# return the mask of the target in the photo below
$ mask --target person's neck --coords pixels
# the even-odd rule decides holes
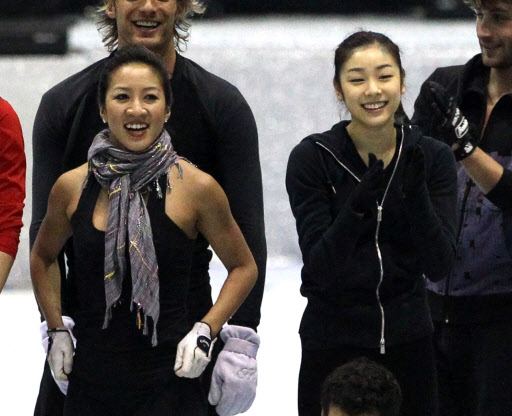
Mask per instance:
[[[390,123],[386,126],[374,129],[366,128],[352,122],[347,127],[347,131],[351,138],[358,152],[365,162],[367,161],[369,153],[373,153],[378,159],[382,159],[386,166],[392,158],[396,147],[396,130],[393,123]]]
[[[177,53],[173,45],[171,49],[166,54],[162,55],[161,55],[164,61],[164,65],[168,72],[169,76],[169,78],[172,78],[174,73],[176,62],[177,57]]]
[[[490,102],[493,106],[504,95],[512,93],[512,66],[507,68],[491,68],[490,72],[490,76],[488,86],[488,98]]]
[[[175,49],[174,42],[170,43],[163,48],[151,48],[150,50],[154,53],[160,56],[163,61],[164,66],[168,73],[170,78],[172,79],[175,68],[177,56],[177,53]],[[119,45],[119,49],[125,45],[120,42]]]

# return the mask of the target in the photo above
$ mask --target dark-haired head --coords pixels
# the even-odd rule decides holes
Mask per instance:
[[[98,103],[101,108],[105,106],[106,93],[110,84],[112,74],[118,69],[126,65],[136,63],[146,65],[151,68],[153,72],[157,75],[161,83],[164,93],[166,106],[170,108],[172,104],[172,93],[168,74],[160,57],[143,46],[137,45],[131,45],[119,49],[106,63],[100,76],[98,88]]]
[[[360,358],[343,365],[332,372],[324,382],[321,399],[322,416],[331,416],[330,410],[336,409],[350,416],[359,416],[365,414],[380,416],[398,416],[402,399],[399,385],[392,373],[380,365],[365,358]]]
[[[475,10],[479,10],[486,7],[490,4],[493,3],[501,2],[506,3],[512,3],[512,0],[464,0],[464,3],[472,9]]]
[[[368,31],[358,31],[347,37],[343,42],[339,44],[335,52],[335,61],[334,59],[335,72],[333,81],[336,89],[341,88],[340,81],[340,74],[345,64],[356,50],[362,48],[377,44],[393,57],[400,71],[402,86],[405,78],[405,72],[402,66],[400,54],[400,50],[397,45],[386,36],[380,33]]]

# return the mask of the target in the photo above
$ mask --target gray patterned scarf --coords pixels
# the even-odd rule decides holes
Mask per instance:
[[[128,252],[131,269],[132,287],[132,299],[131,308],[137,307],[138,326],[141,327],[141,312],[144,316],[143,333],[148,334],[147,316],[151,317],[153,322],[152,345],[157,345],[156,327],[160,313],[158,268],[149,216],[144,199],[140,191],[148,188],[153,182],[158,193],[158,197],[162,199],[162,192],[157,180],[161,175],[168,174],[170,167],[180,159],[172,147],[169,134],[164,129],[157,140],[147,149],[141,152],[133,152],[117,148],[109,141],[110,130],[105,129],[96,136],[88,152],[89,169],[95,177],[99,184],[109,192],[109,207],[107,229],[105,235],[105,282],[106,310],[103,328],[107,328],[112,316],[112,306],[120,299],[123,281],[127,270],[126,244],[129,244]],[[167,180],[167,188],[170,188]]]

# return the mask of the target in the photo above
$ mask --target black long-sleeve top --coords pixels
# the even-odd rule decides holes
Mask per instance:
[[[266,246],[264,225],[262,184],[256,123],[249,106],[235,86],[208,72],[192,61],[178,54],[171,84],[174,99],[171,111],[171,116],[165,127],[169,132],[176,151],[216,179],[225,191],[233,214],[255,258],[259,273],[257,283],[244,303],[232,318],[229,323],[256,328],[259,324],[266,269]],[[46,212],[48,197],[53,184],[62,173],[86,162],[88,149],[95,135],[103,128],[97,102],[97,84],[105,62],[110,58],[105,58],[61,82],[44,94],[37,113],[33,133],[32,221],[30,228],[30,239],[33,243]],[[201,319],[211,306],[211,292],[208,270],[211,253],[204,237],[198,236],[191,274],[188,304],[191,321]],[[72,314],[73,279],[71,275],[67,282],[63,280],[63,303],[64,313]],[[67,258],[72,261],[71,244],[66,247]]]
[[[345,202],[367,169],[346,130],[347,121],[336,125],[329,131],[307,137],[294,148],[289,158],[286,181],[291,207],[296,220],[303,261],[301,293],[309,299],[299,330],[305,347],[312,349],[328,348],[346,344],[378,348],[381,325],[381,315],[375,291],[381,274],[375,242],[376,214],[362,219],[345,206]],[[386,344],[391,345],[409,341],[430,334],[432,326],[426,300],[425,275],[434,280],[442,278],[450,269],[454,261],[456,225],[456,174],[454,157],[448,146],[422,135],[417,128],[404,127],[402,158],[396,150],[394,158],[385,171],[387,182],[396,164],[396,171],[383,206],[383,215],[378,239],[383,261],[384,275],[379,295],[385,312]],[[409,212],[402,195],[403,155],[407,147],[416,143],[421,146],[425,155],[427,197],[415,212]]]
[[[494,188],[485,195],[476,185],[461,163],[458,167],[458,208],[460,223],[457,239],[457,256],[452,270],[440,282],[428,282],[429,298],[433,320],[456,324],[479,323],[509,320],[512,313],[512,114],[512,94],[503,95],[494,106],[486,123],[488,86],[491,69],[483,65],[480,53],[463,65],[437,68],[423,84],[414,106],[414,113],[411,123],[419,126],[423,134],[442,140],[443,133],[440,125],[433,115],[427,81],[434,81],[444,86],[448,94],[456,99],[460,109],[474,129],[474,134],[482,138],[478,146],[504,168],[504,173]]]
[[[474,128],[474,134],[482,137],[479,145],[481,149],[495,158],[494,153],[501,156],[510,156],[510,137],[512,121],[510,121],[510,110],[512,106],[512,94],[504,95],[495,106],[484,130],[487,108],[487,85],[489,78],[490,68],[484,66],[479,53],[464,65],[437,68],[422,85],[420,92],[414,105],[414,114],[411,120],[411,124],[417,125],[425,135],[441,140],[443,135],[442,129],[435,117],[433,117],[431,104],[427,90],[429,81],[434,81],[444,86],[448,94],[456,99],[461,110]],[[502,177],[495,186],[486,196],[490,201],[502,210],[512,211],[512,166],[507,163],[502,163],[504,170]]]

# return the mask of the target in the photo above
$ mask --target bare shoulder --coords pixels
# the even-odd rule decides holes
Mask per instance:
[[[88,173],[88,167],[86,163],[76,168],[66,172],[59,177],[54,186],[54,188],[64,191],[71,192],[76,188],[82,189],[81,188],[86,178]]]
[[[219,191],[223,193],[222,189],[216,180],[212,176],[201,170],[187,160],[183,159],[179,161],[179,163],[171,168],[170,175],[171,184],[176,183],[176,179],[181,179],[183,183],[187,188],[187,190],[193,194],[197,198],[203,197],[209,194],[219,192]]]
[[[52,189],[50,197],[50,203],[56,204],[65,208],[75,201],[79,199],[83,186],[83,185],[88,173],[88,167],[86,163],[76,168],[64,173],[58,179]]]

